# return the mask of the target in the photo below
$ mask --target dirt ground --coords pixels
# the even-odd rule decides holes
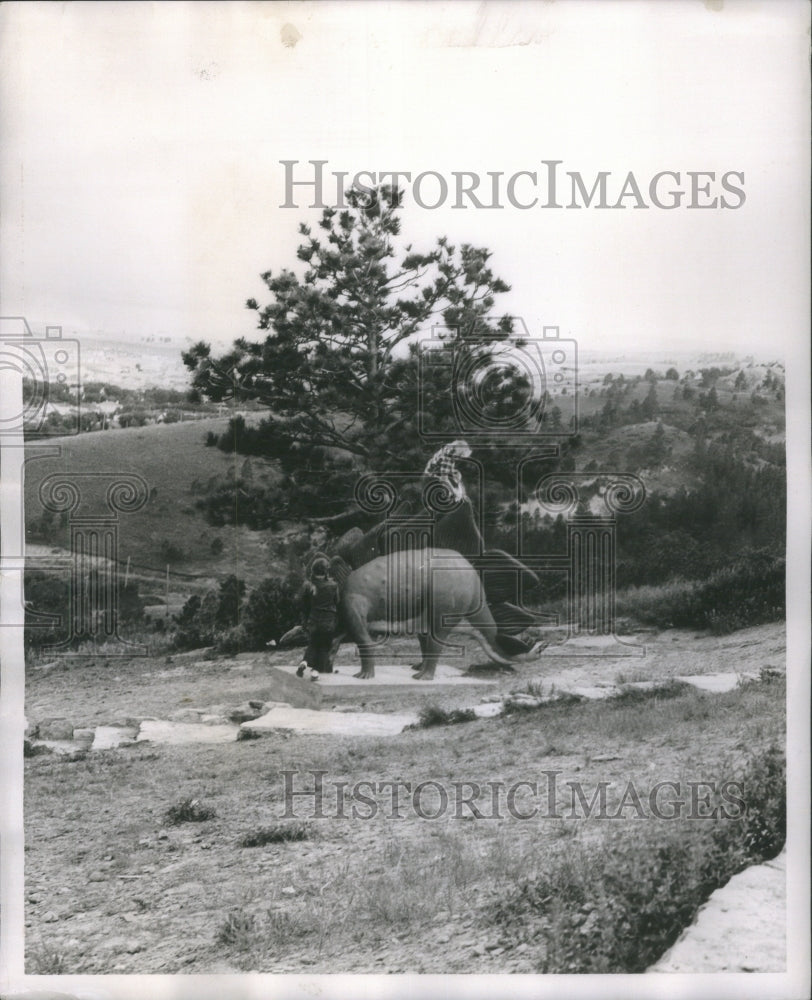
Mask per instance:
[[[775,685],[756,683],[724,695],[689,691],[675,699],[629,704],[595,701],[375,738],[278,732],[234,744],[174,746],[147,743],[71,756],[45,754],[26,759],[26,951],[28,972],[94,973],[325,972],[534,972],[537,968],[534,942],[504,938],[489,916],[492,905],[543,868],[547,857],[578,841],[614,837],[627,816],[614,823],[565,816],[474,818],[467,809],[447,810],[436,821],[419,816],[408,803],[397,819],[389,796],[368,820],[360,796],[345,801],[346,817],[314,818],[312,796],[295,801],[296,816],[306,822],[307,840],[244,848],[240,840],[285,820],[284,774],[288,770],[297,791],[313,785],[309,771],[324,770],[329,789],[344,781],[350,790],[362,780],[439,784],[542,781],[546,771],[590,789],[605,780],[616,802],[629,781],[644,790],[658,781],[717,780],[757,748],[784,742],[785,707]],[[178,709],[274,698],[263,665],[291,661],[291,653],[211,659],[200,653],[173,657],[71,661],[27,670],[27,717],[31,723],[62,716],[79,728],[165,718]],[[673,631],[635,637],[646,645],[645,657],[545,656],[510,673],[490,673],[492,684],[454,687],[407,681],[393,690],[353,685],[330,689],[321,710],[362,706],[368,711],[417,712],[427,704],[465,708],[538,683],[563,688],[729,671],[758,676],[760,669],[785,670],[784,625],[780,622],[720,637]],[[171,825],[166,810],[191,797],[214,810],[209,820]],[[340,672],[354,669],[354,649],[344,646],[337,664]],[[516,795],[517,812],[532,802],[525,787]],[[468,647],[468,663],[482,661],[474,647]],[[393,645],[391,653],[407,653],[406,641]]]

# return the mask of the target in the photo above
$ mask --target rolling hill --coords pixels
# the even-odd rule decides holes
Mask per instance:
[[[236,573],[250,583],[285,569],[269,551],[269,532],[255,532],[235,527],[211,527],[195,504],[208,480],[234,472],[238,476],[246,460],[205,445],[206,432],[222,433],[227,428],[227,418],[182,423],[149,425],[142,427],[48,439],[46,447],[58,446],[61,454],[56,458],[36,458],[36,446],[27,448],[25,491],[26,536],[31,542],[44,541],[38,528],[44,512],[38,489],[46,476],[61,471],[99,474],[99,485],[83,483],[97,512],[103,509],[103,498],[108,480],[104,473],[136,473],[143,477],[150,489],[150,498],[142,509],[119,517],[119,559],[164,572],[167,564],[171,571],[196,576],[213,577]],[[46,540],[53,547],[68,548],[69,530],[64,517],[56,517]],[[269,483],[278,476],[274,463],[258,458],[251,458],[253,476]]]

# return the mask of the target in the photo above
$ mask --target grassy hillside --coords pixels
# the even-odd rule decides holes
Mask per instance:
[[[47,444],[60,446],[60,458],[34,459],[35,449],[30,449],[25,486],[26,537],[33,542],[46,540],[53,547],[68,547],[69,531],[65,517],[56,516],[44,540],[39,529],[44,510],[38,494],[41,481],[53,472],[139,473],[150,487],[150,499],[140,511],[119,516],[119,558],[163,570],[168,563],[173,572],[219,576],[235,572],[251,583],[275,570],[268,548],[268,532],[255,532],[229,526],[212,528],[195,505],[209,478],[240,473],[246,460],[205,445],[206,432],[222,433],[227,427],[227,419],[213,419],[180,424],[158,425],[50,439]],[[271,483],[277,474],[272,462],[253,457],[250,463],[255,480]],[[105,477],[97,488],[85,485],[96,512],[103,510]]]

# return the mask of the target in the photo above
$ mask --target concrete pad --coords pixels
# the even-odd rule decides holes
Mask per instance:
[[[753,866],[735,876],[723,887],[715,891],[699,911],[693,925],[686,929],[673,947],[648,971],[690,973],[717,972],[786,972],[786,855],[783,851],[777,858],[764,864]]]
[[[318,709],[322,703],[321,680],[313,682],[308,679],[295,677],[299,659],[295,664],[285,665],[273,665],[266,663],[259,664],[258,670],[262,675],[262,700],[283,702],[297,707]]]
[[[323,712],[283,706],[278,706],[259,719],[243,723],[240,729],[257,735],[282,730],[356,737],[361,736],[384,736],[395,735],[403,731],[404,727],[417,722],[417,715],[411,714],[353,712]]]
[[[141,723],[136,742],[152,742],[170,745],[181,745],[199,743],[223,743],[236,742],[238,727],[233,725],[212,725],[200,723],[177,723],[161,720],[147,720]]]
[[[676,680],[686,683],[700,690],[716,693],[725,693],[737,688],[745,675],[734,673],[708,673],[708,674],[685,676],[676,676]]]
[[[417,662],[417,657],[410,662],[392,663],[376,663],[374,677],[367,680],[356,679],[353,675],[360,670],[360,664],[339,665],[338,672],[321,674],[316,682],[298,681],[317,688],[354,687],[359,688],[409,685],[411,687],[425,688],[432,685],[476,686],[497,684],[496,681],[467,676],[458,668],[445,664],[437,663],[434,681],[423,681],[415,680],[414,673],[411,669],[411,662]],[[285,672],[295,677],[296,666],[283,666],[274,668],[277,672]]]

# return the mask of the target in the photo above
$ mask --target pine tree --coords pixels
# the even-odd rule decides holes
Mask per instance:
[[[486,343],[504,341],[514,330],[510,316],[492,317],[496,295],[509,291],[509,286],[491,272],[488,250],[463,243],[458,249],[442,236],[428,252],[418,252],[401,242],[401,194],[393,187],[383,187],[373,194],[352,189],[345,194],[346,209],[325,208],[316,231],[303,223],[298,229],[303,239],[296,255],[305,268],[301,277],[289,269],[261,275],[272,299],[265,307],[252,298],[245,304],[256,313],[263,340],[237,339],[231,351],[215,359],[208,344],[200,342],[183,355],[195,392],[212,400],[257,400],[274,411],[264,423],[264,453],[285,459],[296,453],[298,463],[315,449],[331,448],[370,468],[391,468],[410,459],[419,447],[416,335],[442,323],[449,332],[449,340],[463,345],[473,338]],[[436,383],[423,386],[433,417],[451,416],[449,385],[440,374]]]
[[[648,421],[654,419],[659,411],[659,407],[657,395],[656,385],[653,381],[645,398],[641,404],[641,416]]]

